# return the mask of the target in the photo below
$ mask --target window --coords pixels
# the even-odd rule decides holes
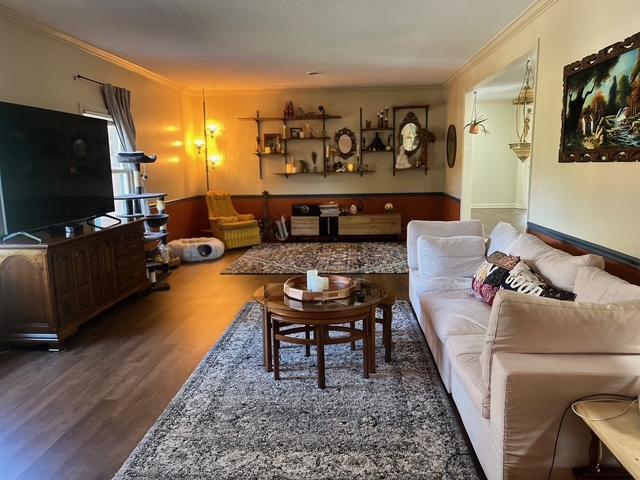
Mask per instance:
[[[108,114],[84,110],[83,115],[85,116],[102,119],[107,121],[108,138],[109,144],[113,185],[114,195],[119,195],[132,192],[132,178],[131,171],[126,164],[123,164],[118,161],[118,153],[123,151],[114,122]],[[124,213],[124,202],[115,202],[116,213]]]

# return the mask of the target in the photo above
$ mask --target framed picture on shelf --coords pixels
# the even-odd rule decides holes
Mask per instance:
[[[265,152],[272,153],[280,153],[281,141],[281,135],[277,133],[264,133],[264,144]]]
[[[559,162],[619,162],[640,161],[640,32],[630,37],[564,67],[564,80],[562,129]]]
[[[302,128],[294,127],[290,127],[289,130],[291,139],[292,138],[301,138],[301,134],[303,130]]]

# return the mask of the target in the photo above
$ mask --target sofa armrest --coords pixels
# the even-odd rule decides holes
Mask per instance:
[[[243,221],[245,221],[254,220],[255,218],[254,214],[238,214],[237,216],[238,220]]]
[[[495,355],[491,383],[490,426],[492,433],[491,437],[502,453],[504,479],[546,478],[553,456],[554,444],[563,414],[570,404],[585,396],[601,394],[613,394],[637,396],[640,391],[640,355],[523,354],[500,352]],[[568,411],[562,425],[556,457],[553,478],[572,478],[569,467],[586,465],[588,461],[589,430],[577,416]]]

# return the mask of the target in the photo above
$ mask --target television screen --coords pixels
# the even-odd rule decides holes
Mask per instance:
[[[0,102],[0,204],[4,227],[4,234],[43,229],[50,226],[68,224],[114,211],[113,190],[107,129],[107,122],[103,120],[60,112]]]

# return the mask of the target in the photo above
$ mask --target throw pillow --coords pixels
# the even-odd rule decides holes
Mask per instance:
[[[418,237],[418,264],[420,276],[437,277],[471,277],[484,259],[484,238],[480,236],[463,236],[439,237],[425,235]]]
[[[472,290],[475,295],[486,303],[492,305],[495,296],[503,283],[509,275],[510,270],[521,260],[517,257],[510,256],[498,251],[490,255],[482,264],[474,276],[472,282]]]
[[[511,245],[519,238],[520,234],[511,224],[501,221],[494,227],[489,236],[488,255],[498,251],[511,253],[510,252]]]
[[[541,277],[534,273],[531,269],[525,262],[521,261],[509,272],[509,274],[502,284],[500,288],[530,295],[557,299],[562,300],[573,301],[576,296],[574,293],[560,289],[546,283]]]

